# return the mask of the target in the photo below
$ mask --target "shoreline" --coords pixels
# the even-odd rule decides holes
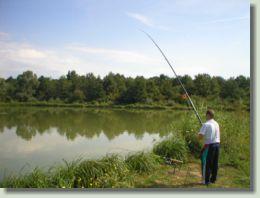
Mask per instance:
[[[240,181],[244,176],[237,177],[237,174],[241,173],[239,168],[225,164],[220,164],[219,167],[220,177],[216,183],[208,186],[201,184],[200,161],[193,156],[189,154],[189,159],[182,164],[171,165],[166,163],[161,156],[157,155],[152,152],[145,152],[141,151],[127,156],[124,158],[117,154],[107,155],[99,159],[93,160],[84,160],[80,159],[72,161],[65,161],[54,166],[50,166],[47,171],[39,167],[34,168],[33,170],[25,174],[11,175],[4,177],[0,182],[0,188],[52,188],[58,189],[65,188],[69,189],[73,188],[100,189],[108,189],[112,188],[123,189],[151,188],[162,188],[169,187],[174,189],[183,188],[191,189],[195,188],[200,189],[204,189],[211,188],[212,190],[217,189],[229,189],[244,190],[246,191],[250,189],[250,184],[247,179],[245,183]]]
[[[6,103],[0,103],[0,107],[42,107],[73,108],[87,108],[114,109],[124,109],[129,110],[127,109],[146,110],[193,110],[192,108],[186,105],[178,104],[174,105],[160,104],[143,104],[139,103],[131,104],[113,104],[99,103],[95,104],[87,103],[62,103],[42,102],[10,102]],[[250,108],[245,107],[241,105],[242,106],[234,106],[236,105],[231,106],[231,103],[230,105],[218,107],[215,107],[209,106],[217,110],[234,111],[238,109],[241,110],[250,111]],[[197,109],[202,110],[203,110],[207,109],[207,105],[205,106]]]

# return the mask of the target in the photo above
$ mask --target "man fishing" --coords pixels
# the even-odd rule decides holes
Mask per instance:
[[[200,155],[202,172],[203,183],[207,185],[211,183],[215,183],[216,179],[217,179],[218,165],[219,154],[220,144],[220,132],[219,125],[214,119],[214,110],[210,109],[206,111],[206,120],[207,120],[202,126],[199,133],[198,134],[199,139],[205,138],[204,139],[204,145]]]
[[[154,44],[160,52],[171,69],[176,77],[177,80],[181,86],[185,94],[185,96],[188,100],[198,120],[200,125],[202,125],[202,126],[198,135],[201,140],[204,137],[205,144],[201,152],[202,172],[203,179],[203,183],[207,184],[215,182],[217,177],[218,165],[219,152],[220,136],[219,126],[217,122],[213,119],[214,117],[214,111],[212,110],[207,110],[206,115],[207,122],[203,124],[199,114],[195,106],[181,80],[173,68],[173,67],[162,50],[152,37],[147,33],[141,30]]]

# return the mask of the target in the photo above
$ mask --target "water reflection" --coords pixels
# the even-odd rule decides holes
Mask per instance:
[[[170,133],[174,124],[174,128],[181,123],[180,120],[184,113],[183,112],[161,111],[137,111],[115,110],[105,110],[107,109],[98,110],[50,108],[0,108],[0,181],[4,174],[15,173],[20,172],[20,169],[25,166],[22,172],[27,172],[37,166],[44,167],[48,167],[56,163],[60,163],[62,159],[71,160],[80,157],[87,159],[92,158],[98,158],[109,153],[117,153],[121,155],[125,155],[132,151],[144,150],[151,149],[154,143]]]
[[[0,132],[3,133],[5,128],[15,130],[16,135],[26,140],[31,140],[37,133],[41,134],[48,133],[50,128],[56,128],[59,134],[68,138],[66,139],[73,141],[78,136],[89,138],[100,135],[102,132],[110,140],[116,137],[126,131],[130,134],[134,134],[137,139],[142,138],[144,133],[147,132],[151,134],[158,133],[161,137],[167,135],[169,132],[170,126],[175,119],[180,116],[178,112],[174,113],[165,111],[135,111],[113,110],[94,110],[52,109],[48,108],[44,109],[26,108],[13,108],[9,109],[2,109],[0,116]]]

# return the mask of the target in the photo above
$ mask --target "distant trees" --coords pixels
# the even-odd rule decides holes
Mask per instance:
[[[35,94],[39,84],[39,82],[36,75],[31,71],[26,71],[19,75],[18,76],[16,80],[16,92],[15,90],[16,95],[16,99],[20,101],[27,101],[34,100]]]
[[[85,92],[86,101],[93,101],[95,100],[99,101],[103,100],[105,96],[105,92],[103,88],[103,84],[101,78],[99,77],[94,76],[94,74],[90,73],[86,75],[84,82],[84,94]]]
[[[36,91],[36,95],[38,100],[43,100],[47,101],[54,97],[55,97],[56,93],[56,86],[55,81],[45,77],[42,76],[38,79],[39,83],[38,87]]]
[[[234,99],[238,99],[242,97],[241,93],[242,93],[240,88],[239,87],[238,83],[234,80],[236,79],[230,78],[232,79],[227,80],[224,85],[222,90],[221,95],[223,98]]]
[[[162,75],[156,77],[146,78],[139,76],[135,78],[122,76],[124,75],[110,73],[103,78],[90,73],[83,75],[79,75],[74,71],[69,71],[66,76],[62,76],[58,79],[54,79],[42,76],[38,77],[31,71],[26,71],[14,78],[10,77],[6,79],[0,78],[0,101],[4,102],[13,101],[19,101],[23,102],[32,101],[62,101],[67,103],[76,102],[109,102],[117,104],[142,103],[161,102],[167,102],[171,101],[179,103],[183,103],[182,97],[184,93],[179,84],[176,78],[172,78]],[[197,74],[193,80],[189,75],[180,76],[180,78],[186,88],[191,95],[196,95],[202,97],[213,97],[225,99],[233,101],[238,100],[245,100],[249,101],[250,93],[250,78],[242,76],[227,79],[217,76],[212,77],[207,74]]]
[[[142,103],[146,102],[147,96],[146,83],[146,79],[143,77],[137,77],[134,79],[128,79],[127,86],[126,90],[122,93],[121,97],[119,100],[119,102],[126,103],[138,103],[138,102]]]
[[[212,93],[212,83],[210,75],[206,74],[197,74],[199,75],[195,76],[194,84],[195,90],[194,89],[194,94],[205,97],[211,95]]]
[[[5,101],[6,100],[7,90],[7,86],[5,80],[2,78],[0,78],[0,101]]]
[[[177,91],[173,89],[173,85],[174,85],[173,79],[169,78],[169,77],[164,75],[160,75],[160,77],[155,79],[157,83],[156,83],[159,88],[160,94],[161,92],[162,99],[167,100],[171,100],[173,99],[175,94],[179,94],[176,92]]]
[[[181,81],[184,85],[187,90],[189,90],[190,95],[191,94],[194,94],[195,87],[194,82],[190,76],[189,75],[185,75],[181,77],[180,76]],[[184,93],[183,91],[182,89],[182,93]],[[176,82],[177,84],[179,83],[177,82]]]
[[[155,81],[154,80],[150,78],[151,79],[147,79],[146,82],[146,86],[147,98],[147,102],[151,102],[158,101],[161,99],[161,93],[159,89],[159,86],[157,86]]]

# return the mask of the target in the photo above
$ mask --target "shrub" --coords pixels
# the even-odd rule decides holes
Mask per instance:
[[[0,187],[2,188],[6,187],[11,188],[46,188],[49,186],[50,182],[50,181],[47,175],[43,171],[38,168],[35,168],[32,172],[24,176],[11,176],[7,178],[4,178],[2,182],[0,183]]]
[[[72,188],[74,187],[75,179],[75,174],[77,170],[78,166],[81,161],[81,159],[76,159],[78,160],[73,160],[72,162],[68,162],[65,160],[63,160],[65,165],[63,165],[55,167],[50,168],[49,172],[49,176],[51,179],[52,184],[51,185],[55,186],[57,188]]]
[[[65,167],[64,165],[56,167],[50,168],[49,171],[44,171],[41,169],[34,169],[31,173],[23,175],[15,176],[9,176],[3,179],[0,183],[0,187],[17,188],[72,188],[95,188],[128,187],[132,187],[132,183],[131,176],[129,173],[128,167],[124,161],[116,155],[107,156],[99,160],[83,160],[85,161],[77,160],[69,163],[65,161]]]
[[[188,147],[189,150],[191,154],[195,155],[195,157],[198,157],[203,146],[202,142],[198,140],[197,134],[196,132],[192,130],[193,131],[186,131],[184,134],[184,138]]]
[[[133,154],[128,156],[125,161],[128,166],[130,170],[135,171],[139,173],[145,172],[149,172],[154,170],[156,166],[158,166],[160,161],[160,157],[152,153],[138,152],[140,153]]]
[[[100,160],[89,160],[81,162],[78,167],[75,176],[76,176],[76,180],[75,186],[78,187],[92,187],[96,188],[105,187],[117,187],[121,185],[121,182],[130,184],[130,179],[131,178],[127,177],[129,171],[127,166],[126,165],[123,160],[116,155],[111,155],[113,156],[107,156]]]
[[[179,137],[171,137],[168,139],[166,139],[160,142],[156,145],[154,146],[153,151],[156,154],[164,157],[168,157],[180,160],[186,160],[187,152],[187,147],[185,142],[183,138]]]

